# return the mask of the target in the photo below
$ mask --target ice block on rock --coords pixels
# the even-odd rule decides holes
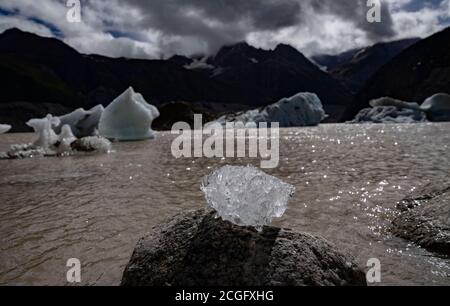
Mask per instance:
[[[141,94],[135,93],[132,87],[130,87],[112,102],[104,111],[100,119],[99,128],[99,134],[107,138],[117,140],[139,140],[153,138],[153,132],[151,128],[152,121],[159,116],[159,112],[156,107],[147,103]]]
[[[215,171],[203,179],[201,189],[205,194],[208,205],[212,208],[216,210],[218,215],[223,219],[241,226],[252,226],[260,229],[262,226],[270,224],[274,217],[281,217],[286,210],[289,198],[295,193],[295,187],[282,181],[275,177],[271,176],[252,166],[231,166],[227,165]]]

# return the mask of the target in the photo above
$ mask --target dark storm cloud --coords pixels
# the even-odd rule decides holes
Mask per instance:
[[[352,21],[358,28],[366,32],[369,39],[374,40],[378,40],[391,37],[395,35],[392,18],[387,4],[380,0],[381,6],[381,23],[369,23],[366,18],[369,8],[367,5],[367,0],[345,0],[341,1],[325,0],[312,0],[311,5],[316,12],[331,14],[344,19]]]
[[[368,9],[366,0],[238,0],[153,0],[149,1],[139,0],[129,0],[128,3],[139,8],[145,15],[143,22],[148,27],[159,30],[162,34],[174,37],[190,37],[205,43],[207,48],[212,51],[225,44],[243,40],[249,33],[265,31],[270,32],[293,26],[302,26],[306,20],[317,19],[311,21],[320,23],[320,14],[330,14],[342,19],[353,22],[358,29],[364,30],[370,40],[376,40],[393,36],[392,21],[387,4],[382,6],[382,22],[374,24],[367,23],[366,14]],[[177,48],[177,41],[172,40],[166,45]]]
[[[258,31],[275,31],[287,27],[299,24],[300,20],[301,5],[297,1],[287,0],[154,0],[150,1],[136,0],[130,0],[129,3],[139,8],[145,15],[144,24],[167,35],[196,38],[206,43],[210,49],[215,49],[225,44],[243,40],[249,32]]]

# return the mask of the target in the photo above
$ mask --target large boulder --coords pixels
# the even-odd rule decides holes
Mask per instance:
[[[450,257],[450,183],[441,183],[435,184],[429,184],[410,195],[398,204],[397,208],[403,212],[398,217],[393,220],[393,225],[392,230],[393,234],[399,237],[410,240],[427,249]]]
[[[122,285],[138,286],[142,285],[161,286],[171,285],[176,286],[221,286],[233,285],[237,286],[294,285],[366,285],[365,274],[356,266],[351,257],[342,253],[324,239],[307,234],[273,227],[265,227],[260,233],[251,227],[240,227],[216,217],[215,212],[208,210],[199,210],[177,215],[156,227],[146,236],[139,241],[123,274]]]

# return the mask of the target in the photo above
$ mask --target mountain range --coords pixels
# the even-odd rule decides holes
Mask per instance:
[[[383,66],[368,80],[360,91],[355,96],[347,108],[344,114],[343,120],[351,120],[363,108],[369,107],[369,101],[376,98],[388,96],[405,101],[421,103],[427,98],[437,93],[445,93],[450,94],[450,27],[435,34],[416,43],[403,51]]]
[[[310,60],[295,48],[282,44],[271,50],[258,49],[244,42],[222,47],[215,55],[191,57],[174,56],[166,60],[152,60],[117,58],[82,54],[58,39],[42,37],[16,29],[10,29],[0,34],[0,80],[2,87],[0,94],[0,123],[13,124],[13,131],[26,131],[25,121],[33,117],[41,117],[48,113],[60,115],[80,107],[89,108],[98,104],[107,105],[130,85],[150,102],[162,109],[163,127],[170,126],[171,118],[190,117],[194,110],[201,110],[209,119],[228,111],[250,109],[267,105],[300,92],[314,92],[319,96],[329,117],[329,122],[339,122],[352,116],[367,105],[368,99],[385,95],[391,95],[396,98],[421,98],[437,91],[449,92],[448,66],[449,42],[448,29],[425,40],[412,39],[380,44],[331,56],[316,56]],[[176,113],[178,108],[182,114]]]
[[[355,49],[336,55],[321,55],[312,57],[313,61],[321,66],[336,79],[341,80],[350,88],[352,92],[356,92],[361,89],[366,82],[384,65],[404,50],[418,42],[420,38],[412,38],[395,41],[378,43],[370,47]]]

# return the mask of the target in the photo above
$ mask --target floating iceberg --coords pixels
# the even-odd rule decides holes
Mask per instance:
[[[321,102],[317,95],[312,93],[299,93],[289,98],[284,98],[273,104],[263,108],[251,110],[243,113],[232,114],[223,116],[206,126],[217,122],[225,126],[227,122],[242,122],[243,126],[253,127],[257,124],[265,122],[269,125],[273,122],[278,122],[280,127],[309,126],[314,126],[319,124],[326,116]]]
[[[426,122],[426,115],[420,108],[419,104],[414,102],[407,102],[387,97],[382,97],[382,98],[371,100],[369,103],[372,108],[366,108],[361,110],[350,123],[409,123]]]
[[[53,115],[48,114],[45,118],[39,119],[33,119],[29,120],[26,124],[34,129],[35,132],[39,137],[34,141],[33,146],[42,148],[47,151],[51,147],[58,141],[58,137],[54,131],[52,127],[60,125],[60,120],[56,117],[51,116]]]
[[[68,114],[58,117],[60,121],[60,124],[54,128],[56,133],[60,133],[62,128],[66,124],[70,126],[72,132],[75,136],[79,138],[81,137],[92,136],[96,134],[101,116],[104,110],[103,105],[98,105],[89,110],[84,110],[82,107]]]
[[[71,146],[72,150],[86,152],[97,152],[108,153],[111,149],[111,143],[108,139],[98,136],[90,136],[79,139],[78,139],[71,143]]]
[[[424,122],[426,121],[426,117],[425,113],[419,110],[400,108],[393,106],[378,106],[371,108],[366,108],[360,111],[356,116],[350,123],[411,123]]]
[[[73,135],[71,128],[68,124],[62,126],[61,132],[58,136],[58,141],[55,143],[56,153],[60,155],[66,154],[71,152],[72,148],[71,147],[71,143],[78,139]]]
[[[11,129],[11,125],[4,124],[0,124],[0,134],[6,133]]]
[[[27,125],[33,128],[38,136],[34,142],[29,144],[22,144],[12,145],[9,151],[5,152],[0,152],[0,159],[28,158],[32,157],[49,156],[59,156],[70,155],[77,152],[97,152],[106,153],[110,151],[111,147],[111,142],[105,138],[98,136],[94,136],[84,137],[77,139],[72,132],[70,124],[66,124],[61,127],[61,131],[58,136],[53,129],[61,124],[60,119],[49,114],[45,118],[39,119],[32,119],[27,122]]]
[[[147,103],[140,93],[135,93],[132,87],[130,87],[112,102],[104,111],[100,119],[99,128],[99,134],[107,138],[117,140],[139,140],[153,138],[153,132],[151,128],[152,121],[159,116],[159,112],[156,107]]]
[[[370,106],[374,108],[377,107],[387,107],[392,106],[397,108],[406,109],[419,110],[420,108],[418,103],[412,102],[407,102],[396,99],[394,99],[390,97],[383,97],[381,98],[372,100],[369,102]]]
[[[293,186],[265,173],[254,167],[230,166],[227,165],[215,171],[211,174],[203,179],[201,189],[205,194],[208,205],[217,211],[217,214],[223,219],[241,226],[252,226],[258,228],[270,224],[274,217],[281,217],[286,210],[289,198],[294,194],[295,190]]]
[[[423,103],[420,108],[427,113],[428,119],[432,121],[450,121],[450,95],[443,93],[438,93],[427,99]]]

